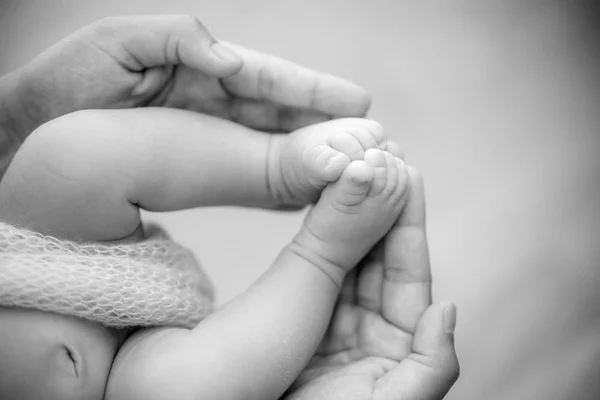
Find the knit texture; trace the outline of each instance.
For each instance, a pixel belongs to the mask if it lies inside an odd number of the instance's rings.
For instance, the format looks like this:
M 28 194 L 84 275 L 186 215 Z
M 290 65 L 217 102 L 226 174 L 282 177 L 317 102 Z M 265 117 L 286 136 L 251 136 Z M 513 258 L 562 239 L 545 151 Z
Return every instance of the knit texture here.
M 82 244 L 57 239 L 0 222 L 0 306 L 30 308 L 83 318 L 108 327 L 122 328 L 169 325 L 185 327 L 193 327 L 212 311 L 213 287 L 190 251 L 172 241 L 159 229 L 152 229 L 148 239 L 139 243 L 114 245 Z

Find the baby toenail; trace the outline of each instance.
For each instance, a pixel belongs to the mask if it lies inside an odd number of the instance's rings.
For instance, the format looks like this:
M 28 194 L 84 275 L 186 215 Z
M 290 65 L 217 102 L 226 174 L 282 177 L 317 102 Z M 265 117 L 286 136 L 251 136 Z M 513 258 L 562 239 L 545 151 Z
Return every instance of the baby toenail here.
M 369 181 L 367 179 L 356 177 L 350 177 L 351 181 L 358 184 L 365 184 Z
M 327 169 L 331 168 L 339 158 L 344 157 L 340 154 L 334 154 L 328 157 L 326 162 L 325 167 Z
M 372 127 L 370 130 L 370 132 L 378 143 L 382 142 L 386 139 L 384 134 L 382 125 L 374 121 L 370 120 L 372 123 Z

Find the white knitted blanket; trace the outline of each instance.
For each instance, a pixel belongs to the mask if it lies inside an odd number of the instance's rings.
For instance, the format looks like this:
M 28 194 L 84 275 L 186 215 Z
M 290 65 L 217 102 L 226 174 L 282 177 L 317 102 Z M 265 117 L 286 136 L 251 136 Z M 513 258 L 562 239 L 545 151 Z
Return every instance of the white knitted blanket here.
M 186 327 L 193 327 L 212 311 L 213 287 L 190 251 L 172 241 L 161 231 L 155 229 L 148 239 L 140 243 L 111 245 L 83 244 L 61 240 L 0 222 L 0 306 L 30 308 L 78 317 L 93 321 L 105 326 L 121 328 L 170 325 Z

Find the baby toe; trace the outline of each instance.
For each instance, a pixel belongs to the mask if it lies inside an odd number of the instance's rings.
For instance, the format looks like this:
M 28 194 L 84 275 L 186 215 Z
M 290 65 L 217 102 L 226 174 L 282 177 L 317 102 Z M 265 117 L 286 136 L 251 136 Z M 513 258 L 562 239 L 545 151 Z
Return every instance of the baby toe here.
M 372 148 L 378 148 L 379 145 L 374 137 L 370 133 L 368 130 L 360 126 L 351 126 L 346 129 L 346 133 L 347 133 L 354 137 L 360 144 L 363 150 L 365 151 Z
M 385 152 L 378 149 L 370 149 L 365 152 L 365 156 L 364 158 L 365 162 L 372 166 L 374 169 L 374 180 L 369 192 L 369 196 L 376 196 L 382 193 L 387 185 L 387 162 Z
M 394 156 L 399 158 L 403 160 L 405 159 L 405 155 L 404 151 L 396 141 L 394 141 L 388 140 L 387 145 L 387 151 L 390 153 Z
M 409 171 L 408 167 L 403 160 L 397 157 L 393 157 L 395 165 L 396 175 L 395 184 L 392 195 L 396 201 L 400 201 L 405 195 L 410 188 L 410 182 Z
M 361 145 L 364 151 L 374 148 L 378 148 L 383 150 L 387 148 L 387 141 L 382 127 L 378 124 L 369 120 L 362 120 L 360 124 L 353 125 L 346 128 L 346 132 L 353 136 Z
M 365 152 L 364 161 L 376 168 L 381 167 L 385 167 L 387 162 L 384 151 L 377 149 L 370 149 Z
M 364 150 L 361 144 L 355 137 L 350 134 L 346 132 L 341 132 L 333 134 L 329 137 L 328 143 L 332 148 L 346 155 L 353 161 L 362 160 L 364 156 Z
M 395 161 L 398 159 L 388 152 L 385 152 L 386 166 L 387 171 L 385 191 L 391 195 L 395 190 L 397 186 L 398 182 L 398 178 L 399 174 L 397 162 Z
M 382 126 L 378 123 L 372 120 L 366 119 L 351 119 L 351 125 L 349 125 L 349 130 L 354 131 L 354 130 L 361 135 L 361 138 L 364 138 L 370 142 L 370 143 L 375 142 L 375 148 L 385 149 L 387 146 L 387 136 Z M 373 146 L 367 147 L 372 148 Z
M 374 171 L 372 166 L 363 161 L 354 161 L 345 169 L 338 181 L 332 186 L 334 198 L 336 202 L 344 206 L 354 206 L 362 202 L 366 196 L 374 180 Z
M 364 127 L 374 139 L 377 144 L 377 147 L 383 150 L 387 149 L 388 142 L 386 134 L 382 126 L 378 123 L 374 121 L 370 120 L 366 120 Z
M 313 147 L 304 157 L 303 162 L 309 173 L 309 180 L 320 186 L 338 179 L 344 170 L 350 163 L 350 159 L 344 154 L 326 145 L 321 145 Z

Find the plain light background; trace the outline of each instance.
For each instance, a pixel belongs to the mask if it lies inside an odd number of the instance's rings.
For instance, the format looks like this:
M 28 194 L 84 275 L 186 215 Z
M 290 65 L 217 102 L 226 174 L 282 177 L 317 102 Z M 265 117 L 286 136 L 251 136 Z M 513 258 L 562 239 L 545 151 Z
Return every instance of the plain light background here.
M 370 117 L 382 123 L 390 135 L 405 147 L 409 161 L 425 174 L 428 202 L 428 225 L 433 266 L 435 300 L 447 299 L 458 303 L 459 317 L 456 339 L 463 373 L 447 399 L 541 399 L 600 399 L 600 94 L 600 35 L 598 6 L 590 1 L 341 1 L 225 0 L 215 1 L 0 1 L 0 74 L 16 68 L 64 36 L 100 17 L 123 14 L 195 14 L 208 26 L 215 36 L 350 79 L 366 87 L 375 99 Z M 198 210 L 150 216 L 164 224 L 175 239 L 192 248 L 217 284 L 220 305 L 247 287 L 266 267 L 299 228 L 303 214 L 282 214 L 262 211 L 224 208 Z

